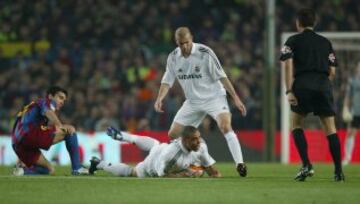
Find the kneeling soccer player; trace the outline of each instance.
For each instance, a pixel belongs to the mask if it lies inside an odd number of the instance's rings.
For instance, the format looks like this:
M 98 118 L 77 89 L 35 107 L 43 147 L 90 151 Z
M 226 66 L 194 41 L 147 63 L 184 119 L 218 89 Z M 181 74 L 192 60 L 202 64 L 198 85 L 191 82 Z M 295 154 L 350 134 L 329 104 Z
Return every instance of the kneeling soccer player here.
M 72 168 L 72 175 L 88 174 L 88 170 L 81 166 L 80 159 L 77 135 L 73 126 L 64 124 L 61 122 L 56 114 L 56 111 L 60 110 L 64 103 L 67 97 L 67 92 L 65 89 L 55 86 L 48 88 L 46 97 L 32 102 L 21 110 L 18 114 L 12 132 L 12 146 L 19 159 L 25 166 L 17 165 L 12 174 L 18 176 L 26 175 L 49 174 L 54 174 L 55 169 L 54 168 L 41 152 L 40 149 L 48 150 L 52 145 L 64 140 L 71 160 Z

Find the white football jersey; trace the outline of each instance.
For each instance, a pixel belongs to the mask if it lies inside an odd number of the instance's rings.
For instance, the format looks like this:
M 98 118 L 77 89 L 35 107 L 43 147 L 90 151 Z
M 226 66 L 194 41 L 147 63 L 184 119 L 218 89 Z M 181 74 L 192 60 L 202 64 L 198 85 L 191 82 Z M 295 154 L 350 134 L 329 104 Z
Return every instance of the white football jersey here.
M 155 176 L 162 177 L 168 173 L 172 173 L 181 171 L 186 169 L 192 164 L 198 164 L 205 167 L 212 166 L 216 161 L 209 155 L 207 145 L 203 142 L 201 142 L 199 150 L 195 152 L 193 151 L 188 151 L 183 145 L 180 138 L 173 140 L 170 144 L 163 143 L 152 148 L 149 154 L 143 162 L 144 167 L 147 175 L 150 176 L 157 177 Z
M 219 79 L 227 77 L 217 57 L 210 47 L 197 43 L 193 43 L 191 54 L 186 58 L 182 55 L 179 47 L 169 54 L 167 61 L 166 70 L 161 82 L 167 84 L 171 87 L 176 79 L 178 80 L 184 92 L 186 99 L 192 102 L 197 103 L 203 102 L 206 100 L 226 95 L 226 91 Z

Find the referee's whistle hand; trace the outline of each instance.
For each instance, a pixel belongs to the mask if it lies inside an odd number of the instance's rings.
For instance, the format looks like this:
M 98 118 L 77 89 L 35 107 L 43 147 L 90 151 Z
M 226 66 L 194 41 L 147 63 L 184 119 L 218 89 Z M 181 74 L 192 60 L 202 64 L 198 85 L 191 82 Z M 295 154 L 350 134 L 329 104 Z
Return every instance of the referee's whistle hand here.
M 293 93 L 289 93 L 287 96 L 288 101 L 290 104 L 291 105 L 296 106 L 298 103 L 297 99 L 294 95 Z

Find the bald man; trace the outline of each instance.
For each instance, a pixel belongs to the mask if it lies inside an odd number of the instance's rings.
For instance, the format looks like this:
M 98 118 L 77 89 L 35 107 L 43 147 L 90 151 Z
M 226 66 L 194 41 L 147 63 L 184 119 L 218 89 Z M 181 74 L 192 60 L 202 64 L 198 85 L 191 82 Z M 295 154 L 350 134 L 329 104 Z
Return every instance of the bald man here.
M 179 27 L 175 33 L 175 40 L 178 47 L 168 55 L 166 70 L 162 79 L 157 99 L 154 105 L 155 111 L 163 113 L 163 100 L 174 83 L 176 78 L 184 91 L 186 99 L 182 106 L 176 115 L 168 133 L 171 139 L 177 139 L 185 126 L 191 126 L 198 127 L 207 114 L 216 120 L 218 126 L 225 138 L 235 163 L 238 174 L 244 178 L 247 174 L 247 168 L 244 162 L 240 144 L 238 139 L 231 126 L 231 115 L 226 96 L 226 91 L 231 95 L 235 105 L 239 110 L 243 116 L 246 116 L 246 108 L 235 91 L 213 50 L 205 45 L 193 42 L 193 37 L 188 27 Z

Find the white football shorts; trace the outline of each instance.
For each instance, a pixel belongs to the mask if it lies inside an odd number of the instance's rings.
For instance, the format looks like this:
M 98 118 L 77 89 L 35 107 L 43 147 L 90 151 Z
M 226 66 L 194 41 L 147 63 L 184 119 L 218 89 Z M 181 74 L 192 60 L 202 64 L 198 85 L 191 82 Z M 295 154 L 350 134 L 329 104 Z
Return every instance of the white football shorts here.
M 198 127 L 201 123 L 207 114 L 211 116 L 212 118 L 216 120 L 217 116 L 222 113 L 230 113 L 228 102 L 226 96 L 220 96 L 220 97 L 209 100 L 202 103 L 191 103 L 190 101 L 186 100 L 175 116 L 174 121 L 175 122 L 185 126 L 191 126 Z

